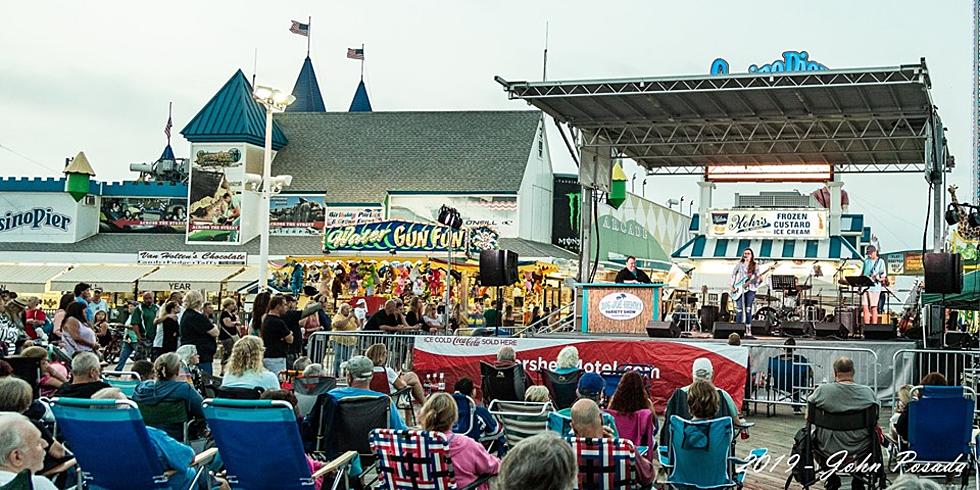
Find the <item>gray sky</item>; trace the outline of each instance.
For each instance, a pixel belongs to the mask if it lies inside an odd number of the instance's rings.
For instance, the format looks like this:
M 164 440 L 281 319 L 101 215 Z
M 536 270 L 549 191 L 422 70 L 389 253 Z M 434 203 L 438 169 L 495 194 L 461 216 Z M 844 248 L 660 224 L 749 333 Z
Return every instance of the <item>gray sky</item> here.
M 188 144 L 177 133 L 238 67 L 251 76 L 254 50 L 258 48 L 258 83 L 291 90 L 306 51 L 306 39 L 288 32 L 291 19 L 313 18 L 312 56 L 328 110 L 347 110 L 358 78 L 359 63 L 345 58 L 346 48 L 366 44 L 366 81 L 375 110 L 523 109 L 523 102 L 508 101 L 493 76 L 514 80 L 540 80 L 545 21 L 550 21 L 549 80 L 705 73 L 716 56 L 728 59 L 734 72 L 776 59 L 783 50 L 808 50 L 810 58 L 833 68 L 891 66 L 927 60 L 933 83 L 932 94 L 947 127 L 950 146 L 959 163 L 952 177 L 966 195 L 970 183 L 971 151 L 971 3 L 965 0 L 935 2 L 862 0 L 795 1 L 540 1 L 509 4 L 473 0 L 445 1 L 272 2 L 176 1 L 163 3 L 127 2 L 19 2 L 6 6 L 0 20 L 0 146 L 0 161 L 0 175 L 55 175 L 62 167 L 64 158 L 84 149 L 101 180 L 129 179 L 128 163 L 155 160 L 165 143 L 162 132 L 169 100 L 174 102 L 174 148 L 178 156 L 187 156 Z M 926 187 L 920 175 L 845 176 L 853 212 L 865 212 L 886 250 L 918 247 L 925 217 Z M 696 186 L 690 177 L 658 177 L 647 182 L 647 197 L 659 202 L 696 194 Z M 575 171 L 559 138 L 552 131 L 551 146 L 557 171 Z M 715 201 L 730 204 L 734 192 L 758 192 L 759 186 L 720 186 Z M 811 191 L 812 184 L 785 187 Z

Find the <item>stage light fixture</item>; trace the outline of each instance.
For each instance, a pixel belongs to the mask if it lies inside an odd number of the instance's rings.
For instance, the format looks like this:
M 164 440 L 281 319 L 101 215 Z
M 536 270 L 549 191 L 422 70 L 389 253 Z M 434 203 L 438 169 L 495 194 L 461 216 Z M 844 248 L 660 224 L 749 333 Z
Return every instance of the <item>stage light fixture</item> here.
M 709 165 L 705 167 L 705 180 L 711 182 L 826 182 L 833 179 L 833 165 L 828 163 L 820 163 L 818 164 L 757 164 L 735 165 Z
M 945 212 L 944 216 L 945 220 L 948 225 L 954 225 L 958 223 L 960 218 L 960 212 L 958 208 L 952 204 L 949 204 Z
M 454 208 L 444 205 L 440 209 L 438 217 L 438 222 L 455 230 L 457 230 L 461 228 L 463 222 L 459 212 Z

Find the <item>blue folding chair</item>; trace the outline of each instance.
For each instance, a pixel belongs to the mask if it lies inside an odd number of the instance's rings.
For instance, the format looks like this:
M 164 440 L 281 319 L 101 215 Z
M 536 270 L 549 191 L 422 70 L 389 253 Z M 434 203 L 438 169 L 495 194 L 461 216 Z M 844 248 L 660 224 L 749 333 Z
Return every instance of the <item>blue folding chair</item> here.
M 311 472 L 304 453 L 294 409 L 288 402 L 273 400 L 236 400 L 219 398 L 205 400 L 203 404 L 204 413 L 225 467 L 229 484 L 234 488 L 263 489 L 315 489 L 315 479 L 331 473 L 336 474 L 331 488 L 336 489 L 343 480 L 346 484 L 346 468 L 358 453 L 350 450 L 315 472 Z M 276 450 L 261 450 L 261 448 L 273 448 Z
M 141 382 L 141 378 L 138 373 L 131 371 L 103 371 L 103 377 L 104 381 L 111 386 L 118 389 L 129 398 L 132 398 L 136 388 Z
M 667 461 L 665 465 L 668 469 L 667 483 L 676 488 L 699 489 L 741 488 L 745 472 L 736 472 L 735 464 L 745 464 L 749 462 L 735 457 L 733 441 L 734 431 L 731 417 L 724 417 L 708 420 L 688 421 L 674 414 L 670 420 L 671 434 L 667 452 Z M 750 458 L 761 458 L 769 452 L 766 448 L 750 450 Z
M 176 473 L 163 467 L 136 404 L 128 400 L 99 400 L 64 398 L 53 398 L 52 408 L 65 440 L 70 447 L 80 468 L 81 481 L 89 486 L 108 490 L 165 489 L 175 488 L 176 482 L 184 479 L 175 477 Z M 193 478 L 188 485 L 179 485 L 180 490 L 194 487 L 204 471 L 206 463 L 212 459 L 218 451 L 211 449 L 195 456 L 190 465 L 195 470 Z
M 966 486 L 969 480 L 971 464 L 974 473 L 980 477 L 980 465 L 977 461 L 972 439 L 973 423 L 973 414 L 976 404 L 976 394 L 969 388 L 958 386 L 917 386 L 912 389 L 913 400 L 909 405 L 909 447 L 916 457 L 914 461 L 900 465 L 899 470 L 904 473 L 906 466 L 918 463 L 933 463 L 956 462 L 967 463 L 962 474 L 962 487 Z M 980 478 L 976 484 L 980 489 Z
M 577 369 L 567 374 L 563 374 L 546 369 L 542 369 L 539 373 L 541 377 L 543 384 L 549 390 L 552 402 L 557 410 L 571 407 L 577 399 L 577 387 L 579 380 L 584 373 L 583 369 Z

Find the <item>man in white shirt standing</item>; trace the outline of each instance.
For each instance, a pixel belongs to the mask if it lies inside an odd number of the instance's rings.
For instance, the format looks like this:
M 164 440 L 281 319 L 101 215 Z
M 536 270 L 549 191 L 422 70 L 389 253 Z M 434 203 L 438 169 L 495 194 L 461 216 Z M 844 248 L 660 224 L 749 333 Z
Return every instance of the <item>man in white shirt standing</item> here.
M 357 329 L 363 329 L 366 322 L 367 316 L 367 306 L 365 298 L 357 299 L 356 306 L 353 311 L 357 324 Z
M 0 484 L 5 484 L 11 481 L 23 470 L 29 470 L 32 474 L 32 479 L 33 488 L 37 490 L 57 490 L 56 486 L 48 479 L 42 476 L 33 474 L 42 470 L 46 451 L 48 445 L 41 436 L 41 432 L 24 416 L 18 413 L 8 412 L 0 414 Z

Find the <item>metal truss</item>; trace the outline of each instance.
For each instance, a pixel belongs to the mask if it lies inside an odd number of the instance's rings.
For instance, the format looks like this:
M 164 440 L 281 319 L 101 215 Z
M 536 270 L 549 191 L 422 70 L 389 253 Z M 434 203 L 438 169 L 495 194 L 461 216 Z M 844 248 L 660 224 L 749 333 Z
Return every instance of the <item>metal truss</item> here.
M 924 171 L 924 164 L 920 163 L 878 163 L 876 164 L 835 164 L 834 169 L 835 173 L 844 174 L 875 173 L 907 173 L 922 174 Z M 647 175 L 704 175 L 706 168 L 702 165 L 686 165 L 682 166 L 653 166 L 647 167 Z

